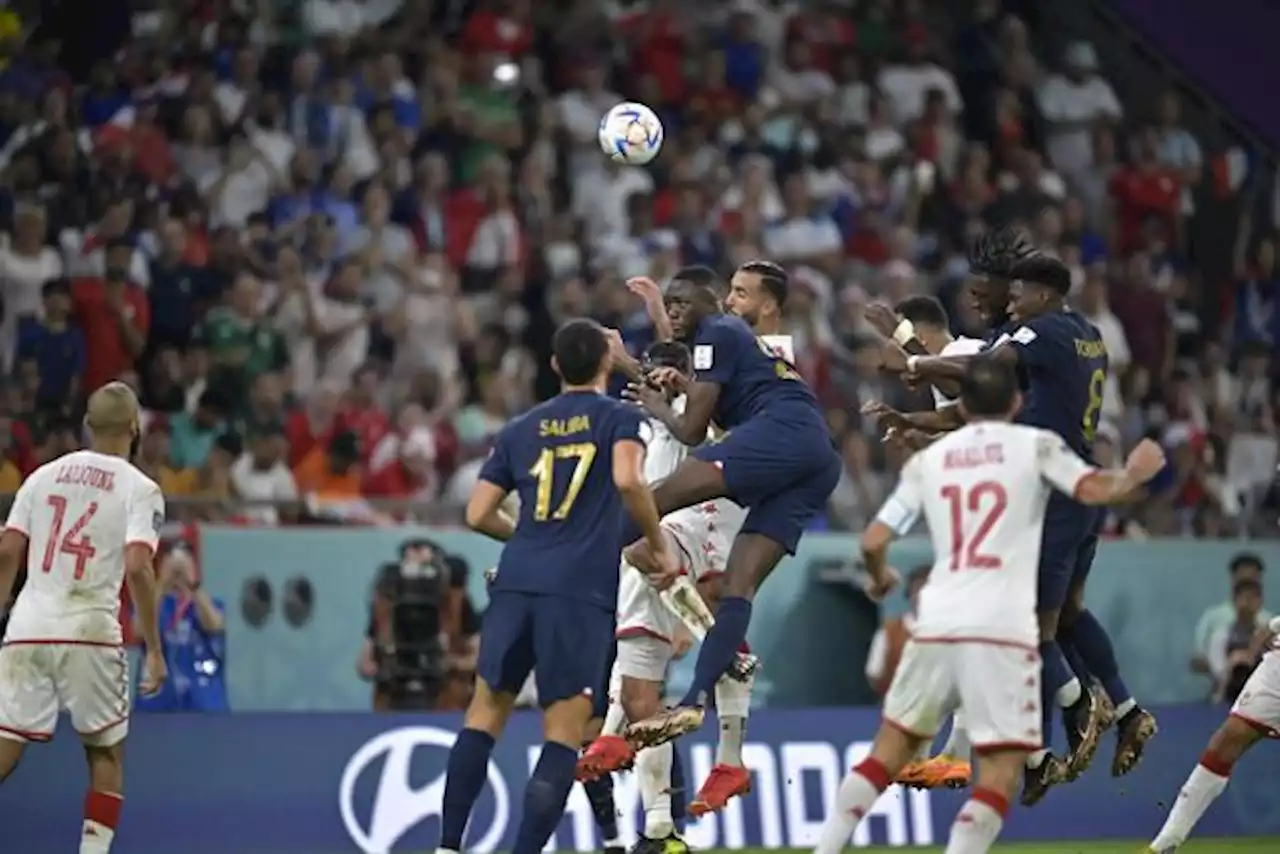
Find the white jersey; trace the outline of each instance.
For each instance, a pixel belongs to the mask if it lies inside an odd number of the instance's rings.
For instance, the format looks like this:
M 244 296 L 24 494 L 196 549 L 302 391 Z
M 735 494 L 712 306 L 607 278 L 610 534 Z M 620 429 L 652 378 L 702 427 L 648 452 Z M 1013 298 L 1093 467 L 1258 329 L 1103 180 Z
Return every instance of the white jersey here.
M 914 455 L 904 466 L 899 484 L 876 518 L 899 534 L 905 534 L 923 513 L 929 529 L 936 561 L 919 599 L 915 634 L 919 638 L 982 639 L 1037 645 L 1039 633 L 1035 612 L 1038 568 L 1045 511 L 1052 489 L 1072 496 L 1083 479 L 1096 470 L 1068 448 L 1060 437 L 1038 428 L 1001 422 L 976 422 L 951 433 Z
M 116 646 L 123 641 L 119 621 L 120 595 L 124 577 L 124 551 L 127 544 L 139 543 L 155 551 L 165 516 L 164 498 L 158 485 L 123 458 L 83 450 L 56 459 L 33 472 L 18 491 L 5 528 L 28 537 L 27 580 L 11 612 L 4 643 L 41 641 Z
M 943 357 L 972 355 L 982 350 L 985 345 L 984 340 L 965 337 L 960 337 L 954 339 L 943 348 L 938 355 Z M 959 400 L 948 397 L 941 392 L 934 386 L 932 392 L 936 409 L 941 410 L 955 405 Z
M 779 334 L 781 335 L 765 335 L 759 336 L 759 340 L 775 355 L 793 364 L 795 363 L 794 343 L 792 335 Z

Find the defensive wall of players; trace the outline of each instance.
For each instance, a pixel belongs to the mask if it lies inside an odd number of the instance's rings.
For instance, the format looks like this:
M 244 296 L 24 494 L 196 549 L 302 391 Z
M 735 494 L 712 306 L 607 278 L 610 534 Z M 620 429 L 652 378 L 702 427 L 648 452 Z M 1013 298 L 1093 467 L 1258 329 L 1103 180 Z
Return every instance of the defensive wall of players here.
M 371 854 L 430 850 L 438 835 L 446 757 L 461 719 L 453 715 L 242 713 L 227 715 L 152 715 L 137 720 L 130 734 L 128 799 L 120 830 L 132 854 L 312 854 L 355 850 Z M 814 845 L 831 795 L 845 770 L 867 753 L 879 716 L 874 708 L 763 710 L 752 717 L 743 758 L 756 774 L 753 794 L 688 827 L 687 839 L 696 849 L 769 847 L 807 849 Z M 1156 709 L 1162 734 L 1140 766 L 1121 782 L 1111 779 L 1102 761 L 1075 784 L 1058 788 L 1033 810 L 1014 809 L 1003 834 L 1009 841 L 1147 839 L 1163 820 L 1165 808 L 1221 716 L 1221 710 L 1201 705 Z M 82 805 L 82 790 L 67 783 L 66 770 L 82 760 L 75 735 L 64 727 L 53 742 L 21 765 L 0 799 L 5 852 L 66 851 Z M 468 851 L 511 850 L 521 793 L 540 748 L 541 735 L 536 713 L 520 712 L 495 750 L 484 791 L 470 822 Z M 1214 804 L 1197 830 L 1206 837 L 1280 835 L 1280 788 L 1271 751 L 1259 749 L 1237 766 L 1228 792 Z M 944 791 L 907 793 L 894 787 L 859 829 L 854 843 L 909 847 L 941 842 L 963 795 Z M 602 848 L 584 793 L 576 787 L 553 843 L 557 850 L 593 851 Z M 703 779 L 712 764 L 714 726 L 678 742 L 693 779 Z M 635 829 L 641 811 L 633 774 L 619 776 L 617 798 L 624 828 Z
M 357 711 L 369 708 L 369 687 L 356 676 L 354 663 L 367 620 L 366 604 L 378 565 L 395 557 L 398 545 L 412 533 L 403 529 L 263 529 L 205 528 L 200 539 L 207 589 L 226 603 L 229 658 L 226 670 L 232 708 L 238 711 L 326 710 Z M 857 574 L 849 559 L 858 551 L 853 536 L 817 533 L 803 538 L 797 555 L 778 568 L 754 610 L 750 640 L 766 663 L 755 693 L 758 703 L 786 707 L 872 703 L 861 673 L 867 647 L 879 621 L 878 610 L 846 581 Z M 1245 544 L 1230 541 L 1160 540 L 1144 542 L 1109 542 L 1102 545 L 1088 587 L 1089 604 L 1110 631 L 1131 687 L 1144 704 L 1202 703 L 1206 694 L 1206 681 L 1186 670 L 1196 622 L 1205 609 L 1229 598 L 1226 564 Z M 480 572 L 497 561 L 499 545 L 482 537 L 458 531 L 423 529 L 447 549 L 465 557 L 472 568 L 470 592 L 478 606 L 487 601 Z M 273 591 L 273 608 L 261 625 L 250 625 L 240 605 L 245 585 L 263 578 Z M 281 602 L 299 578 L 308 581 L 313 591 L 313 613 L 301 624 L 287 620 Z M 932 558 L 927 540 L 909 539 L 894 545 L 892 563 L 905 571 Z M 1280 548 L 1261 540 L 1247 545 L 1274 566 L 1280 566 Z M 686 659 L 673 674 L 673 690 L 681 687 L 693 663 Z M 1270 584 L 1268 606 L 1280 613 L 1280 588 Z M 891 611 L 906 607 L 901 598 L 888 606 Z

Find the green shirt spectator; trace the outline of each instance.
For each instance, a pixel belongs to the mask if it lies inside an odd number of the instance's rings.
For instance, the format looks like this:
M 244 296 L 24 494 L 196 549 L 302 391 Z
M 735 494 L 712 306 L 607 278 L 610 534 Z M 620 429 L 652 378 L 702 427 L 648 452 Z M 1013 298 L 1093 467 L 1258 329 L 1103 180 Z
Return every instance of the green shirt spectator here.
M 478 176 L 480 164 L 491 154 L 506 154 L 506 150 L 520 144 L 521 126 L 517 101 L 513 93 L 486 84 L 462 86 L 459 91 L 457 108 L 462 120 L 462 126 L 469 129 L 471 142 L 463 151 L 458 163 L 458 179 L 465 184 L 473 183 Z
M 195 338 L 208 348 L 211 360 L 210 383 L 226 390 L 238 402 L 243 399 L 252 380 L 262 373 L 283 369 L 289 362 L 288 348 L 281 333 L 262 320 L 260 313 L 260 286 L 251 275 L 241 275 L 234 282 L 225 305 L 212 309 L 195 331 Z

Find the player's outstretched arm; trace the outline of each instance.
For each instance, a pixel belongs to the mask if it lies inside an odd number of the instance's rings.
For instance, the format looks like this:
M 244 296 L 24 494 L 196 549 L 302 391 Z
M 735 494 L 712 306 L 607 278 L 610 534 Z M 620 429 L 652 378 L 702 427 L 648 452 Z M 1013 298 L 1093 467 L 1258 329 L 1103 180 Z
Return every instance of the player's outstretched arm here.
M 613 371 L 621 373 L 632 383 L 642 382 L 643 374 L 641 363 L 629 354 L 619 332 L 615 329 L 605 329 L 606 335 L 609 345 Z
M 1041 440 L 1040 457 L 1043 477 L 1060 492 L 1071 496 L 1080 503 L 1092 506 L 1119 504 L 1131 500 L 1140 493 L 1140 488 L 1154 477 L 1164 468 L 1166 461 L 1163 449 L 1155 441 L 1144 439 L 1132 450 L 1123 469 L 1098 470 L 1091 467 L 1065 445 L 1059 437 L 1046 433 Z
M 510 491 L 494 483 L 481 479 L 476 484 L 469 498 L 464 515 L 467 526 L 473 530 L 497 540 L 505 542 L 515 533 L 515 521 L 501 507 Z

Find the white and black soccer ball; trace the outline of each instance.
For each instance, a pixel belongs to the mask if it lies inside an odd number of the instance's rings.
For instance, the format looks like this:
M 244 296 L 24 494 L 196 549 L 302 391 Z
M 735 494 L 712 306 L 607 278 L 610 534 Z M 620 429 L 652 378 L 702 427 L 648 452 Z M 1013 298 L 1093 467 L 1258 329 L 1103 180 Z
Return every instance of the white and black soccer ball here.
M 616 162 L 631 165 L 643 165 L 652 161 L 660 151 L 664 138 L 663 126 L 656 113 L 646 105 L 636 102 L 624 102 L 614 107 L 602 118 L 598 132 L 599 143 L 606 155 Z

